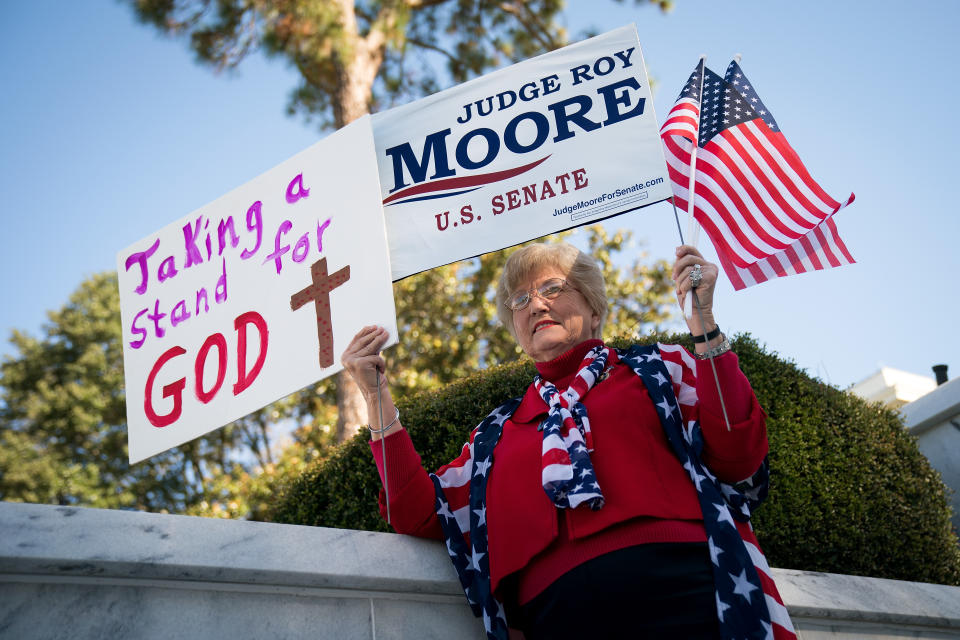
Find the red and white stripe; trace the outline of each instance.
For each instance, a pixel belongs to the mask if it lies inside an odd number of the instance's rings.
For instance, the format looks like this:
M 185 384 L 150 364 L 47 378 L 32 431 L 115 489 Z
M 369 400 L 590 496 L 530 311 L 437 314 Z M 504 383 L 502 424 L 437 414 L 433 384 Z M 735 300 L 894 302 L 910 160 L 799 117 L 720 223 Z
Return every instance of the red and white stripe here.
M 440 468 L 436 474 L 449 504 L 450 509 L 455 518 L 462 533 L 468 535 L 470 530 L 469 493 L 471 476 L 473 464 L 473 445 L 476 429 L 471 432 L 468 442 L 464 444 L 459 456 L 448 464 Z
M 696 361 L 684 347 L 674 344 L 657 343 L 665 366 L 671 377 L 673 388 L 685 421 L 693 420 L 698 417 L 691 413 L 696 409 L 697 403 L 696 380 Z
M 679 136 L 693 141 L 697 141 L 700 110 L 698 101 L 691 98 L 682 98 L 676 102 L 674 106 L 668 114 L 667 118 L 660 130 L 660 136 Z
M 541 484 L 545 486 L 549 484 L 561 483 L 573 479 L 573 467 L 568 451 L 577 444 L 585 441 L 570 415 L 567 411 L 564 420 L 564 431 L 561 435 L 551 434 L 544 437 L 542 442 L 541 471 Z
M 772 132 L 759 117 L 724 131 L 710 140 L 697 154 L 694 214 L 717 245 L 737 267 L 745 267 L 789 247 L 830 216 L 853 201 L 852 195 L 842 204 L 825 193 L 809 174 L 781 133 Z M 686 206 L 689 199 L 689 177 L 693 142 L 687 136 L 663 136 L 664 148 L 673 189 L 679 206 Z
M 735 290 L 740 290 L 775 278 L 856 263 L 840 237 L 833 216 L 823 222 L 786 249 L 746 267 L 737 267 L 718 249 L 719 261 Z
M 735 524 L 743 540 L 748 553 L 760 579 L 761 585 L 772 624 L 771 632 L 767 637 L 773 640 L 796 640 L 796 633 L 791 621 L 788 611 L 784 604 L 773 579 L 771 570 L 765 557 L 748 522 L 741 522 L 737 520 Z

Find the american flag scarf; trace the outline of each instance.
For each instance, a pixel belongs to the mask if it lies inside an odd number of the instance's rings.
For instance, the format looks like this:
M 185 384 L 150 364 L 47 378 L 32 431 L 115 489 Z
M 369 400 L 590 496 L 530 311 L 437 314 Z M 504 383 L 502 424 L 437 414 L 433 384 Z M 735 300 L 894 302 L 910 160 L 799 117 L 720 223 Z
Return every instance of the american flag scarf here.
M 767 495 L 769 476 L 766 460 L 752 477 L 734 486 L 720 482 L 701 461 L 704 442 L 699 422 L 692 419 L 685 424 L 679 404 L 689 405 L 694 389 L 684 378 L 695 365 L 680 347 L 669 345 L 637 345 L 617 355 L 641 378 L 653 403 L 672 450 L 688 473 L 697 491 L 703 517 L 713 569 L 719 628 L 723 639 L 746 638 L 785 640 L 796 638 L 791 622 L 773 581 L 770 570 L 750 526 L 750 514 Z M 465 450 L 469 455 L 463 466 L 457 468 L 457 475 L 469 470 L 468 524 L 455 516 L 445 491 L 444 473 L 431 474 L 436 494 L 435 506 L 449 553 L 469 603 L 475 615 L 483 618 L 488 640 L 508 640 L 508 629 L 503 607 L 491 591 L 486 518 L 486 487 L 495 447 L 502 433 L 503 426 L 520 404 L 521 398 L 514 398 L 495 409 L 475 429 Z
M 566 391 L 560 393 L 554 384 L 536 375 L 533 385 L 549 408 L 549 412 L 539 428 L 543 433 L 542 458 L 542 484 L 547 497 L 559 508 L 574 508 L 585 502 L 593 511 L 603 507 L 604 500 L 590 460 L 589 452 L 593 450 L 592 436 L 586 409 L 581 400 L 605 371 L 610 350 L 603 346 L 597 346 L 589 351 L 583 360 L 576 376 Z

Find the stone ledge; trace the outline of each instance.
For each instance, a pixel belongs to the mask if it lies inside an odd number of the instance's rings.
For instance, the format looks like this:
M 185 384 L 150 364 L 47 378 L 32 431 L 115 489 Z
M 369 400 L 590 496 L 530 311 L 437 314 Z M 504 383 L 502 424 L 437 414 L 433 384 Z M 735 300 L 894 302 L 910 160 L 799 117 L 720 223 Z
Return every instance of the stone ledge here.
M 287 608 L 297 613 L 307 600 L 330 615 L 345 616 L 338 626 L 349 637 L 374 637 L 388 615 L 398 617 L 404 607 L 417 612 L 409 623 L 439 629 L 446 624 L 473 631 L 476 627 L 445 551 L 440 543 L 394 534 L 155 514 L 0 502 L 0 591 L 0 630 L 24 616 L 43 615 L 23 603 L 41 595 L 71 603 L 84 600 L 86 615 L 105 616 L 96 603 L 109 600 L 111 610 L 130 611 L 125 594 L 158 609 L 168 606 L 190 611 L 191 624 L 203 624 L 207 603 L 235 607 L 241 617 L 266 606 Z M 960 587 L 833 574 L 772 569 L 785 603 L 804 638 L 883 637 L 903 636 L 937 638 L 960 637 Z M 253 628 L 237 627 L 233 633 L 252 638 Z M 150 628 L 145 621 L 140 627 L 122 627 L 130 632 L 144 633 Z M 210 624 L 223 624 L 223 612 L 211 613 Z M 291 628 L 288 637 L 299 637 Z
M 0 572 L 14 574 L 152 579 L 279 585 L 411 593 L 439 593 L 463 597 L 451 563 L 435 542 L 395 534 L 133 512 L 0 502 Z
M 848 575 L 780 569 L 773 569 L 774 579 L 792 617 L 817 619 L 823 621 L 840 620 L 878 623 L 888 625 L 911 625 L 960 630 L 960 587 Z

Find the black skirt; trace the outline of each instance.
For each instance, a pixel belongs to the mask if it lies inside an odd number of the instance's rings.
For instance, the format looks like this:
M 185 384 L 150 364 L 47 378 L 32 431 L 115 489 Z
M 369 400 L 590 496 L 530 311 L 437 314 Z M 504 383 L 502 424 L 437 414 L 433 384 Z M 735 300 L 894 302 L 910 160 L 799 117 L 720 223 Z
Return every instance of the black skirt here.
M 650 639 L 717 640 L 719 636 L 712 565 L 706 543 L 655 543 L 634 546 L 603 555 L 578 566 L 562 576 L 532 600 L 521 606 L 507 608 L 510 627 L 522 630 L 528 640 L 553 640 L 595 638 L 635 638 Z

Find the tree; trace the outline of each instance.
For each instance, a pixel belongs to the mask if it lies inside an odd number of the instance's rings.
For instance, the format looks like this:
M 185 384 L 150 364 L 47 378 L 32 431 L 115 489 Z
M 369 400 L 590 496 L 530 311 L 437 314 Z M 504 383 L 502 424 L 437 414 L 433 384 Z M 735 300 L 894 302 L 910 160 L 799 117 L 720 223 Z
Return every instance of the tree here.
M 98 274 L 82 282 L 64 307 L 50 314 L 41 340 L 14 330 L 11 341 L 18 354 L 5 357 L 0 367 L 0 500 L 181 512 L 207 501 L 213 488 L 224 475 L 272 462 L 268 426 L 279 419 L 284 405 L 273 405 L 220 430 L 132 466 L 128 464 L 121 328 L 116 274 Z
M 279 57 L 296 67 L 303 80 L 290 96 L 289 110 L 320 118 L 321 125 L 339 128 L 383 105 L 431 93 L 441 85 L 435 60 L 442 57 L 451 80 L 458 83 L 504 63 L 523 59 L 566 45 L 566 31 L 557 22 L 564 0 L 237 0 L 128 0 L 139 19 L 170 35 L 188 36 L 199 61 L 218 70 L 234 67 L 255 50 Z M 339 376 L 337 392 L 339 442 L 351 436 L 365 419 L 361 394 L 348 376 Z M 656 4 L 666 11 L 670 0 L 635 0 L 635 4 Z

